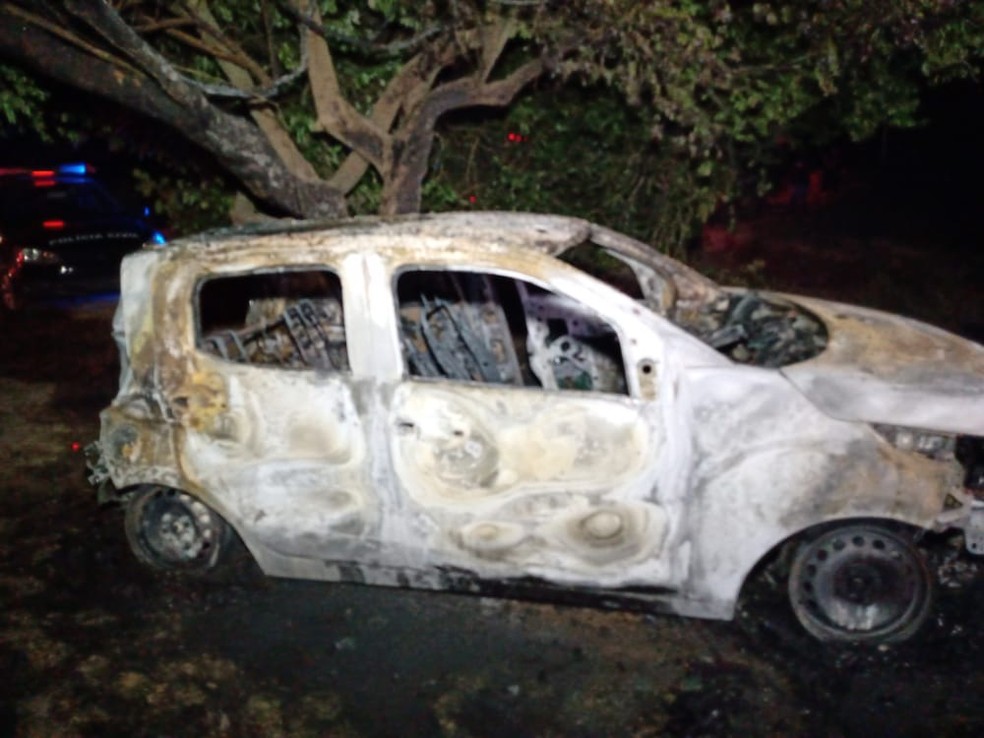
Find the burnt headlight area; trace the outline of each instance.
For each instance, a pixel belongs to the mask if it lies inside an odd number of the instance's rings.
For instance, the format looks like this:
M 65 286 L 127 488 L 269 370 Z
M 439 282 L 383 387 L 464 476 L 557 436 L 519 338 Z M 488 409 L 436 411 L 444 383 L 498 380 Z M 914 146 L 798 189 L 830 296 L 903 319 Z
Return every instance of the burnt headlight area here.
M 963 485 L 978 498 L 984 498 L 984 438 L 972 436 L 956 436 L 897 426 L 873 424 L 873 429 L 885 440 L 895 447 L 903 451 L 913 452 L 938 461 L 957 460 L 965 471 Z
M 935 460 L 946 460 L 954 458 L 956 439 L 953 435 L 941 434 L 903 427 L 879 424 L 873 424 L 873 428 L 881 437 L 895 447 L 903 451 L 914 452 Z

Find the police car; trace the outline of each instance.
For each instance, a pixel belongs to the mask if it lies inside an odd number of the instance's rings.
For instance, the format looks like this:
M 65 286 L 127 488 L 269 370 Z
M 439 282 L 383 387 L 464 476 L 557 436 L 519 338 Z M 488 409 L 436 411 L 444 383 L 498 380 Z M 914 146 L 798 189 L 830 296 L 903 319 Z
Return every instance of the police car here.
M 119 287 L 119 267 L 123 256 L 148 242 L 164 244 L 165 238 L 142 217 L 129 212 L 95 179 L 91 165 L 76 162 L 49 169 L 0 168 L 0 305 L 8 310 L 18 309 L 26 303 L 117 292 Z

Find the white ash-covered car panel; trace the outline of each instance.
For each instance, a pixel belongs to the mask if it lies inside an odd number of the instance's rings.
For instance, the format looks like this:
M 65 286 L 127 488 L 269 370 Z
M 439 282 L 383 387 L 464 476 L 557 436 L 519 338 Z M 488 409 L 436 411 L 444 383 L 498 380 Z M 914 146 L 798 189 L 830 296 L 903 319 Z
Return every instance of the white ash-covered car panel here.
M 833 417 L 955 433 L 984 436 L 984 347 L 918 321 L 874 310 L 806 298 L 795 298 L 828 325 L 829 344 L 825 351 L 812 360 L 784 368 L 782 372 L 818 406 Z

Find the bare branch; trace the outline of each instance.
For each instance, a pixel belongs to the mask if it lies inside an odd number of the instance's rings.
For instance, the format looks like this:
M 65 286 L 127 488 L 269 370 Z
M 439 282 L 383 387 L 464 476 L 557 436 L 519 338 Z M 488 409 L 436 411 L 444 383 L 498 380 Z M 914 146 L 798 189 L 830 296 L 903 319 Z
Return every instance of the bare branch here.
M 429 26 L 410 38 L 385 44 L 375 44 L 356 37 L 346 35 L 325 27 L 323 23 L 298 9 L 292 0 L 277 0 L 283 10 L 297 22 L 327 41 L 344 45 L 373 56 L 393 56 L 412 51 L 417 49 L 447 29 L 438 23 Z
M 136 69 L 123 60 L 87 42 L 78 36 L 43 18 L 27 11 L 9 2 L 3 2 L 0 7 L 4 11 L 52 34 L 105 62 L 120 67 L 129 71 L 136 71 Z
M 373 107 L 370 117 L 372 121 L 382 129 L 389 131 L 402 110 L 408 112 L 415 109 L 430 91 L 440 72 L 457 58 L 457 51 L 453 44 L 446 43 L 434 53 L 417 55 L 405 64 L 391 79 Z M 347 194 L 364 175 L 369 165 L 365 158 L 354 151 L 344 160 L 330 180 L 331 184 Z
M 192 14 L 201 33 L 214 39 L 228 51 L 221 55 L 216 51 L 207 51 L 216 48 L 210 44 L 205 46 L 206 53 L 210 53 L 218 57 L 227 59 L 250 73 L 256 84 L 265 85 L 269 84 L 270 78 L 265 69 L 258 63 L 240 46 L 219 29 L 206 0 L 191 0 L 187 5 L 188 11 Z
M 267 56 L 269 65 L 275 77 L 282 74 L 282 69 L 281 64 L 274 47 L 273 30 L 273 19 L 271 13 L 270 0 L 261 0 L 261 16 L 263 22 Z
M 481 72 L 439 86 L 431 92 L 395 135 L 391 149 L 392 159 L 387 162 L 388 167 L 380 210 L 384 215 L 419 211 L 421 201 L 421 190 L 433 144 L 436 123 L 441 116 L 450 111 L 475 106 L 502 106 L 510 104 L 520 90 L 543 73 L 548 67 L 546 59 L 537 59 L 523 65 L 501 80 L 484 82 Z
M 491 82 L 482 82 L 479 76 L 467 77 L 442 85 L 436 89 L 422 107 L 426 116 L 435 120 L 442 115 L 453 110 L 477 106 L 485 106 L 498 107 L 508 105 L 520 90 L 543 73 L 547 67 L 545 59 L 536 59 L 525 64 L 515 70 L 505 78 Z
M 482 27 L 479 32 L 482 52 L 480 73 L 482 80 L 487 80 L 502 54 L 508 42 L 515 32 L 515 23 L 511 20 L 507 19 L 498 23 Z
M 341 91 L 328 44 L 322 36 L 309 29 L 306 33 L 309 55 L 308 75 L 315 106 L 318 122 L 326 132 L 367 159 L 373 166 L 382 171 L 384 153 L 389 144 L 390 138 L 388 133 L 370 119 L 359 113 L 345 98 Z
M 320 179 L 312 164 L 301 154 L 293 140 L 276 115 L 269 107 L 259 108 L 254 107 L 250 111 L 250 115 L 281 159 L 286 167 L 296 176 L 302 179 L 312 181 Z M 236 62 L 220 59 L 219 63 L 224 73 L 234 86 L 248 92 L 253 88 L 254 78 L 250 76 L 249 70 L 239 66 Z M 204 26 L 215 26 L 216 20 L 206 0 L 192 0 L 193 5 L 191 9 Z
M 192 26 L 196 25 L 194 19 L 186 18 L 177 17 L 165 20 L 153 20 L 148 18 L 142 23 L 133 25 L 134 30 L 141 34 L 149 34 L 174 28 L 178 28 Z
M 194 49 L 202 52 L 214 58 L 218 61 L 225 61 L 249 71 L 259 83 L 268 83 L 269 79 L 264 70 L 253 60 L 247 56 L 231 51 L 226 50 L 175 28 L 171 28 L 166 31 L 167 35 Z

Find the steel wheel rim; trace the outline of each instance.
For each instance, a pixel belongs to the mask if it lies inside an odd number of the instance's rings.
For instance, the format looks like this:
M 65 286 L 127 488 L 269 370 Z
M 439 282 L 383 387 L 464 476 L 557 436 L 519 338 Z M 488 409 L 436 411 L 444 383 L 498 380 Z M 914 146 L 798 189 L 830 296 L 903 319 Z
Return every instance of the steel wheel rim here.
M 826 634 L 860 638 L 890 635 L 918 621 L 930 600 L 923 563 L 905 540 L 887 531 L 861 526 L 829 531 L 809 544 L 797 559 L 790 582 L 794 608 L 807 625 L 812 624 Z
M 188 565 L 206 559 L 217 538 L 217 527 L 211 513 L 206 506 L 187 495 L 171 491 L 160 491 L 147 500 L 140 521 L 140 536 L 144 545 L 153 556 L 169 564 Z

